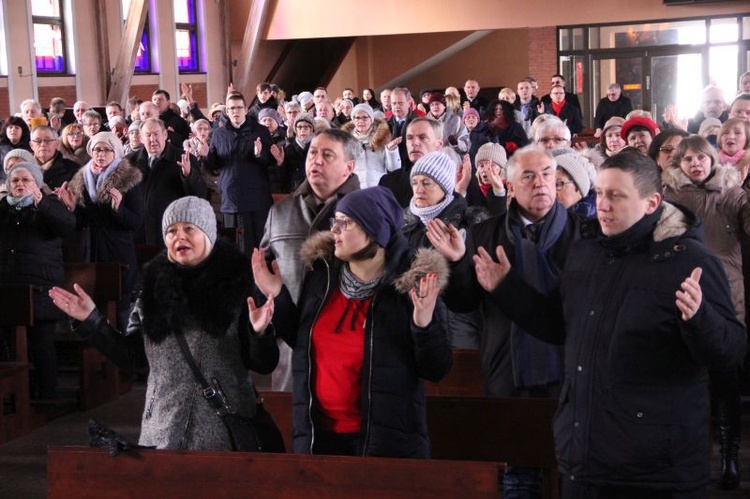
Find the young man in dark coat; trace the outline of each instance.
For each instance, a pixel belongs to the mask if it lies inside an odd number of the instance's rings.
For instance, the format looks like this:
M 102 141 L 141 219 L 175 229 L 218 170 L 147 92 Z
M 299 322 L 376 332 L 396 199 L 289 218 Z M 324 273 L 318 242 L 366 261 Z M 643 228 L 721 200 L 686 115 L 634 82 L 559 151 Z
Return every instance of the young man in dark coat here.
M 188 139 L 190 134 L 190 128 L 187 122 L 181 116 L 170 109 L 171 102 L 169 93 L 165 90 L 161 89 L 157 89 L 152 95 L 152 101 L 157 107 L 159 111 L 159 118 L 164 122 L 168 135 L 169 141 L 176 147 L 180 148 L 184 141 Z
M 580 241 L 572 247 L 559 285 L 544 295 L 526 284 L 501 248 L 482 248 L 474 258 L 477 280 L 495 303 L 526 330 L 545 340 L 566 345 L 566 376 L 554 425 L 556 447 L 565 498 L 673 497 L 686 498 L 706 497 L 710 468 L 708 369 L 738 368 L 746 350 L 745 327 L 736 320 L 726 277 L 718 259 L 701 243 L 696 233 L 697 223 L 693 214 L 661 200 L 662 185 L 658 168 L 650 158 L 627 150 L 604 161 L 597 180 L 597 210 L 601 233 Z
M 267 128 L 259 123 L 252 115 L 248 114 L 244 96 L 238 92 L 233 92 L 226 97 L 226 112 L 228 119 L 225 126 L 216 129 L 213 133 L 206 165 L 210 170 L 219 171 L 219 183 L 222 199 L 221 210 L 224 215 L 224 226 L 243 228 L 244 250 L 249 253 L 253 247 L 258 247 L 272 201 L 268 167 L 275 161 L 271 155 L 271 137 Z

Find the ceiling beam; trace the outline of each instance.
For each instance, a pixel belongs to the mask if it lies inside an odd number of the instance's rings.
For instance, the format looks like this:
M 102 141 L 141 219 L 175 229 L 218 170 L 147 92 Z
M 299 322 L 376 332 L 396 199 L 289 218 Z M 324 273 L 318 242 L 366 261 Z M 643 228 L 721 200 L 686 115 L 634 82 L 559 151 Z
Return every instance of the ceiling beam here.
M 148 0 L 131 0 L 122 38 L 116 60 L 111 72 L 111 79 L 108 93 L 107 102 L 114 101 L 124 106 L 127 100 L 134 69 L 135 60 L 138 50 L 148 11 Z

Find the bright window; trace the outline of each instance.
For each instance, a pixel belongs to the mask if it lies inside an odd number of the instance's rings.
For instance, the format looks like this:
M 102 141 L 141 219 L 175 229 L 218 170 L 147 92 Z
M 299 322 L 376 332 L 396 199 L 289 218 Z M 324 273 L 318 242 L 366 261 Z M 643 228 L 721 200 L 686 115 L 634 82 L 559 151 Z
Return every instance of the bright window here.
M 32 0 L 32 18 L 34 42 L 34 50 L 36 70 L 41 73 L 66 73 L 64 25 L 60 0 Z
M 195 0 L 173 0 L 174 9 L 176 52 L 178 67 L 179 72 L 195 72 L 199 71 L 198 45 L 198 26 L 196 16 L 196 9 Z

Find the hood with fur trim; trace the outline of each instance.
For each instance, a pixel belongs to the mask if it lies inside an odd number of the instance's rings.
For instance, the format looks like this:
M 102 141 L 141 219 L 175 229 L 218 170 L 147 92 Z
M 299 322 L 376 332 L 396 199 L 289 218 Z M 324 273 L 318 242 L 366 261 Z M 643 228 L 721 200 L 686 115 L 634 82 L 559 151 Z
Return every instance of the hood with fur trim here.
M 142 181 L 142 174 L 140 170 L 131 164 L 128 159 L 123 158 L 112 173 L 107 177 L 97 193 L 98 198 L 100 203 L 109 203 L 111 200 L 110 189 L 114 188 L 124 194 Z M 84 169 L 89 166 L 85 165 L 78 170 L 69 183 L 69 187 L 75 196 L 77 204 L 81 206 L 85 205 L 84 190 L 85 192 Z
M 717 164 L 714 169 L 710 177 L 703 186 L 706 190 L 720 192 L 732 187 L 740 186 L 739 173 L 737 169 L 730 165 Z M 680 168 L 672 167 L 668 167 L 662 174 L 662 180 L 666 186 L 677 191 L 689 188 L 698 188 Z
M 681 236 L 698 225 L 694 215 L 668 202 L 662 201 L 662 211 L 653 233 L 653 237 L 654 241 L 659 242 L 673 237 L 677 237 Z
M 370 146 L 374 151 L 384 149 L 387 144 L 392 140 L 390 128 L 385 120 L 377 118 L 374 121 L 369 134 L 368 142 Z M 353 134 L 354 128 L 354 121 L 350 121 L 341 126 L 341 130 L 348 132 Z
M 391 283 L 398 292 L 408 294 L 410 290 L 419 284 L 420 279 L 429 273 L 436 273 L 438 277 L 438 286 L 441 291 L 447 287 L 450 272 L 448 262 L 436 250 L 429 248 L 421 248 L 410 253 L 411 261 L 409 268 L 400 274 L 393 276 Z M 308 268 L 312 268 L 314 262 L 322 260 L 334 261 L 334 237 L 331 231 L 321 231 L 309 237 L 302 245 L 300 251 L 300 257 Z M 390 255 L 387 248 L 386 259 Z

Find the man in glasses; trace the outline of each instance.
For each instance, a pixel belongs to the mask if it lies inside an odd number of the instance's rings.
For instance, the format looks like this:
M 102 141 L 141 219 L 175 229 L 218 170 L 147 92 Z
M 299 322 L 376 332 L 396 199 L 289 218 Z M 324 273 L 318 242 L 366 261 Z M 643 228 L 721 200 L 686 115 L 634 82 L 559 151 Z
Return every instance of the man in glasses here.
M 335 129 L 326 129 L 316 134 L 313 138 L 308 151 L 305 164 L 306 179 L 290 196 L 275 204 L 270 210 L 261 245 L 266 251 L 267 258 L 275 258 L 284 283 L 295 301 L 299 296 L 304 275 L 303 263 L 299 257 L 299 250 L 303 242 L 313 233 L 330 229 L 330 218 L 334 215 L 337 202 L 346 194 L 359 189 L 359 179 L 352 173 L 361 148 L 359 142 L 349 133 Z M 272 378 L 272 390 L 291 391 L 292 382 L 291 363 L 291 349 L 284 343 L 279 343 L 280 355 L 279 364 Z M 296 123 L 312 124 L 300 117 Z
M 43 172 L 43 176 L 44 184 L 52 190 L 59 187 L 65 182 L 70 180 L 79 168 L 78 164 L 70 160 L 63 157 L 62 153 L 58 151 L 59 139 L 57 132 L 51 127 L 47 126 L 39 126 L 32 131 L 30 145 L 36 160 Z
M 600 137 L 605 124 L 611 118 L 617 116 L 624 118 L 633 108 L 630 99 L 622 93 L 621 86 L 617 83 L 612 83 L 608 86 L 606 96 L 600 100 L 597 106 L 595 114 L 594 125 L 596 129 L 595 137 Z

